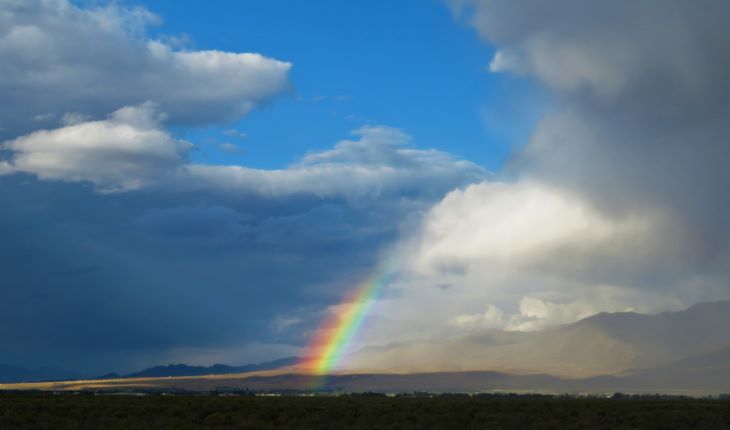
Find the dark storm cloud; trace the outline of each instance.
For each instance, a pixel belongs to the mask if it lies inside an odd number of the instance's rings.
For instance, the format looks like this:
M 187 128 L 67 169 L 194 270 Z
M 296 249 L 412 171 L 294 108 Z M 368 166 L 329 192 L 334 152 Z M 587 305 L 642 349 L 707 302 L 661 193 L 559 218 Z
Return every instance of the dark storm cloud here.
M 493 71 L 514 73 L 537 79 L 551 90 L 556 102 L 554 112 L 543 120 L 526 151 L 520 158 L 526 172 L 575 188 L 591 188 L 585 193 L 618 206 L 637 204 L 644 200 L 689 212 L 694 216 L 727 218 L 729 207 L 726 193 L 719 192 L 730 180 L 723 161 L 730 155 L 730 96 L 727 79 L 730 74 L 730 28 L 727 24 L 730 4 L 722 0 L 682 1 L 629 1 L 585 2 L 569 0 L 554 2 L 457 1 L 452 4 L 473 10 L 468 16 L 482 35 L 498 48 L 490 66 Z
M 497 42 L 499 50 L 492 64 L 493 69 L 532 75 L 553 90 L 558 109 L 542 121 L 516 168 L 561 186 L 577 190 L 603 210 L 616 214 L 642 210 L 660 212 L 669 220 L 676 236 L 673 272 L 684 271 L 678 278 L 708 277 L 707 287 L 729 284 L 727 266 L 730 261 L 730 232 L 726 229 L 730 213 L 730 196 L 726 191 L 730 181 L 726 160 L 730 159 L 730 95 L 727 78 L 730 74 L 730 3 L 708 0 L 689 3 L 680 1 L 602 2 L 597 5 L 574 1 L 552 3 L 529 2 L 516 7 L 500 2 L 477 3 L 476 25 L 485 36 Z
M 319 309 L 331 303 L 369 271 L 381 249 L 397 236 L 403 216 L 420 212 L 446 191 L 485 177 L 482 169 L 434 151 L 417 151 L 403 142 L 369 137 L 370 162 L 347 149 L 359 141 L 346 141 L 329 157 L 327 151 L 310 155 L 306 165 L 273 172 L 255 171 L 255 175 L 276 189 L 275 193 L 264 191 L 254 183 L 203 183 L 185 175 L 133 192 L 100 193 L 92 183 L 50 181 L 19 173 L 0 176 L 4 200 L 0 214 L 3 242 L 0 246 L 3 300 L 0 311 L 1 339 L 5 346 L 0 362 L 49 363 L 85 368 L 134 367 L 173 357 L 176 350 L 236 349 L 253 342 L 301 345 Z M 281 329 L 280 319 L 297 321 Z M 367 172 L 370 168 L 384 171 L 380 176 Z M 386 135 L 407 138 L 401 131 Z

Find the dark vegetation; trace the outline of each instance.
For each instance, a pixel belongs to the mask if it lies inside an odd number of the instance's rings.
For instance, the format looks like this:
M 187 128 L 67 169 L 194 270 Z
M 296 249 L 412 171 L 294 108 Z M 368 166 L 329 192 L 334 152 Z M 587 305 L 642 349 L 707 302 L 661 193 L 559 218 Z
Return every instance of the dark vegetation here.
M 611 399 L 534 396 L 478 396 L 456 395 L 387 397 L 383 395 L 365 395 L 300 397 L 286 396 L 280 397 L 197 395 L 167 395 L 153 394 L 142 397 L 130 395 L 96 395 L 92 393 L 62 394 L 38 393 L 0 394 L 0 429 L 234 429 L 536 429 L 730 429 L 730 400 L 714 400 L 618 397 Z

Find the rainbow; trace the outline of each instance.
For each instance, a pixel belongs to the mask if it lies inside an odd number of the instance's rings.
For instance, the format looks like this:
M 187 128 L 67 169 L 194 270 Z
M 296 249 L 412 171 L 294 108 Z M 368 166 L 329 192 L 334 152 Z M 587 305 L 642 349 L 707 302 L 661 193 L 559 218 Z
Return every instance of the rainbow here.
M 335 370 L 355 338 L 368 314 L 384 287 L 392 280 L 394 273 L 390 264 L 384 264 L 379 266 L 375 273 L 357 288 L 346 295 L 334 311 L 315 332 L 298 367 L 308 372 L 323 377 Z M 312 385 L 317 387 L 322 378 L 318 378 Z

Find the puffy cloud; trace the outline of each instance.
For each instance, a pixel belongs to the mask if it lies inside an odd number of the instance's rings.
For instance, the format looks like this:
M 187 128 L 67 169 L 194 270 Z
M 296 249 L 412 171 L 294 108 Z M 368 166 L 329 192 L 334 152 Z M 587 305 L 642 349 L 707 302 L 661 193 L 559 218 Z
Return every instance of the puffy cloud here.
M 471 314 L 464 314 L 456 316 L 451 320 L 452 324 L 457 326 L 461 329 L 468 329 L 481 331 L 491 329 L 501 329 L 504 325 L 504 314 L 500 309 L 495 306 L 488 304 L 483 312 Z
M 235 153 L 240 152 L 241 148 L 237 145 L 230 143 L 226 142 L 218 144 L 220 145 L 217 146 L 222 150 L 229 153 Z
M 14 168 L 11 164 L 5 161 L 0 161 L 0 176 L 15 173 L 15 169 Z
M 407 253 L 414 267 L 423 272 L 448 268 L 464 270 L 465 266 L 476 266 L 507 261 L 529 263 L 559 250 L 579 245 L 592 249 L 618 235 L 630 237 L 640 230 L 643 223 L 632 219 L 622 220 L 610 220 L 570 194 L 535 183 L 504 184 L 487 182 L 451 192 L 424 217 L 420 235 L 416 242 L 414 252 Z
M 83 122 L 72 121 L 69 125 L 56 129 L 36 131 L 3 144 L 2 148 L 13 152 L 9 164 L 14 171 L 32 173 L 43 179 L 70 181 L 88 181 L 93 183 L 101 190 L 110 191 L 136 189 L 159 180 L 161 176 L 173 171 L 184 162 L 186 153 L 192 147 L 190 143 L 174 139 L 158 126 L 156 109 L 151 103 L 138 106 L 119 109 L 106 120 Z
M 364 344 L 380 344 L 403 341 L 425 336 L 443 339 L 489 329 L 536 330 L 586 317 L 601 311 L 652 311 L 682 307 L 680 297 L 665 295 L 667 284 L 655 285 L 659 281 L 684 282 L 684 287 L 695 278 L 670 268 L 677 258 L 671 245 L 675 237 L 665 234 L 671 230 L 671 221 L 654 212 L 641 212 L 612 216 L 603 213 L 577 194 L 536 182 L 525 181 L 517 183 L 484 182 L 453 191 L 422 216 L 419 229 L 405 237 L 395 248 L 398 275 L 379 305 L 365 334 Z M 693 297 L 689 288 L 684 298 Z M 664 274 L 650 276 L 646 271 Z
M 223 132 L 223 134 L 229 137 L 235 138 L 239 140 L 243 140 L 247 138 L 247 133 L 241 131 L 236 129 L 228 129 Z
M 191 124 L 224 121 L 239 118 L 253 107 L 288 89 L 290 63 L 274 60 L 255 53 L 175 50 L 163 41 L 146 39 L 145 28 L 159 19 L 144 8 L 125 8 L 112 3 L 103 7 L 82 8 L 66 0 L 42 0 L 20 1 L 11 0 L 0 2 L 0 73 L 3 77 L 0 87 L 0 96 L 4 102 L 0 110 L 0 139 L 13 137 L 33 130 L 39 125 L 56 125 L 69 112 L 98 119 L 124 106 L 134 106 L 149 100 L 156 102 L 171 122 Z
M 409 146 L 410 136 L 400 130 L 383 126 L 368 126 L 352 131 L 360 139 L 340 141 L 333 149 L 309 153 L 289 168 L 275 170 L 257 169 L 234 165 L 209 165 L 188 163 L 185 156 L 193 144 L 173 138 L 159 123 L 161 115 L 154 104 L 147 104 L 119 109 L 106 120 L 79 122 L 75 121 L 58 129 L 37 131 L 4 143 L 0 148 L 10 153 L 9 160 L 0 165 L 0 171 L 34 173 L 41 179 L 91 182 L 101 191 L 125 191 L 153 186 L 179 191 L 198 190 L 253 194 L 274 197 L 308 193 L 319 198 L 337 198 L 379 200 L 384 197 L 409 200 L 434 200 L 454 187 L 482 180 L 488 173 L 479 166 L 437 150 L 423 150 Z
M 587 95 L 597 98 L 600 103 L 619 103 L 637 113 L 651 105 L 657 109 L 664 102 L 681 100 L 684 105 L 665 107 L 668 111 L 676 108 L 683 109 L 694 103 L 696 107 L 723 100 L 716 92 L 730 69 L 730 61 L 724 53 L 728 34 L 725 18 L 728 13 L 728 4 L 721 0 L 704 0 L 691 4 L 680 1 L 652 1 L 639 3 L 626 0 L 597 2 L 589 4 L 576 0 L 564 0 L 551 4 L 530 0 L 517 5 L 501 0 L 447 0 L 456 9 L 467 14 L 471 23 L 486 40 L 496 45 L 497 50 L 490 66 L 493 71 L 506 71 L 535 77 L 560 93 L 562 97 Z M 640 102 L 639 106 L 623 105 L 623 101 Z
M 455 186 L 461 186 L 484 179 L 488 173 L 482 168 L 465 160 L 461 160 L 441 151 L 417 149 L 409 146 L 410 136 L 400 130 L 383 126 L 366 126 L 353 132 L 359 139 L 341 141 L 332 149 L 307 154 L 300 161 L 285 169 L 275 170 L 254 169 L 241 166 L 221 166 L 192 164 L 184 167 L 185 174 L 193 178 L 189 181 L 199 187 L 210 187 L 231 192 L 246 192 L 272 196 L 281 196 L 301 193 L 312 194 L 322 198 L 343 197 L 353 200 L 377 200 L 384 196 L 407 199 L 432 199 L 442 195 Z

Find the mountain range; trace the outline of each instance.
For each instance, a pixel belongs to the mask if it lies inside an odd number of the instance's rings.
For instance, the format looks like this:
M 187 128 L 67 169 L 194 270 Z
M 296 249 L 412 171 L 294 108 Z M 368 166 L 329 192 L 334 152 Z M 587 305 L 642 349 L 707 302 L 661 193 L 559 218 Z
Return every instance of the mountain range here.
M 46 367 L 35 369 L 30 369 L 18 366 L 0 365 L 0 383 L 55 381 L 86 379 L 94 379 L 98 380 L 111 379 L 138 378 L 173 377 L 231 374 L 245 373 L 258 371 L 271 370 L 293 365 L 298 361 L 298 357 L 286 357 L 281 359 L 255 364 L 249 364 L 238 366 L 232 366 L 221 364 L 215 364 L 211 366 L 193 366 L 182 364 L 173 364 L 152 367 L 136 372 L 125 374 L 110 373 L 97 377 L 92 377 L 58 367 Z
M 648 315 L 629 312 L 601 313 L 576 322 L 536 332 L 489 331 L 477 335 L 442 341 L 401 343 L 360 350 L 349 359 L 350 372 L 326 376 L 319 388 L 327 390 L 352 391 L 500 391 L 599 392 L 730 393 L 730 301 L 698 304 L 682 311 Z M 209 390 L 221 387 L 260 390 L 285 389 L 307 389 L 312 387 L 312 375 L 298 373 L 296 356 L 254 365 L 237 366 L 215 365 L 210 367 L 178 365 L 159 366 L 126 375 L 106 375 L 115 378 L 106 382 L 50 384 L 53 388 L 82 389 L 87 385 L 97 388 L 140 387 L 166 389 Z M 21 380 L 4 378 L 8 382 Z M 5 367 L 0 367 L 0 378 Z
M 245 373 L 268 370 L 272 370 L 294 365 L 298 362 L 298 358 L 293 356 L 256 364 L 248 364 L 240 366 L 232 366 L 221 364 L 215 364 L 211 366 L 193 366 L 182 364 L 171 364 L 164 366 L 157 366 L 148 368 L 137 372 L 121 375 L 113 373 L 105 375 L 99 379 L 140 378 L 169 377 L 196 376 L 230 374 Z
M 730 347 L 730 301 L 697 304 L 683 311 L 647 315 L 630 312 L 600 313 L 576 322 L 536 332 L 494 331 L 443 341 L 423 341 L 393 344 L 359 351 L 349 359 L 348 365 L 359 373 L 373 373 L 396 370 L 403 373 L 446 371 L 479 371 L 486 370 L 517 374 L 539 373 L 572 378 L 587 378 L 604 375 L 620 376 L 651 369 L 662 369 L 675 363 L 690 363 L 694 360 L 711 360 L 722 356 L 722 351 Z

